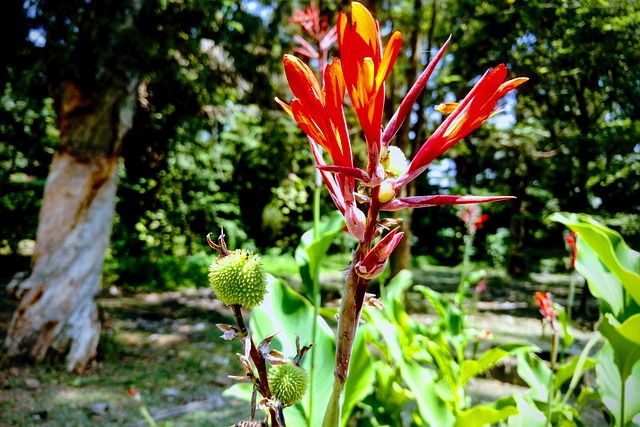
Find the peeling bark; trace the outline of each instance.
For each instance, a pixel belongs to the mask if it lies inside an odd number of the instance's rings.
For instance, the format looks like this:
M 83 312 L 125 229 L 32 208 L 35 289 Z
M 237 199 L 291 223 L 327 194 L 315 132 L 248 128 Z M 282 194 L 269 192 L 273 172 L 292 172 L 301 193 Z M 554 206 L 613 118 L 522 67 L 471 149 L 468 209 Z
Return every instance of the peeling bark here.
M 39 360 L 51 353 L 66 355 L 66 368 L 70 371 L 82 371 L 95 356 L 101 329 L 95 297 L 100 289 L 100 282 L 105 252 L 108 246 L 114 215 L 118 163 L 122 138 L 131 127 L 135 108 L 134 94 L 137 80 L 133 78 L 127 88 L 107 90 L 85 101 L 79 88 L 71 83 L 63 84 L 59 109 L 60 115 L 61 147 L 55 154 L 45 188 L 30 276 L 19 282 L 13 284 L 13 291 L 21 301 L 12 318 L 5 342 L 9 356 L 24 356 Z

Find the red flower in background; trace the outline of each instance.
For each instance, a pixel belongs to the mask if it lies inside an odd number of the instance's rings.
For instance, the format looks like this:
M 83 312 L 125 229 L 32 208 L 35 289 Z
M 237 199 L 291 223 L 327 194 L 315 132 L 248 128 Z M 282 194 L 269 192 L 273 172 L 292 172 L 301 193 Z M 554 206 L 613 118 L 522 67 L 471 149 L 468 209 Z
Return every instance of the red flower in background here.
M 565 237 L 564 235 L 566 245 L 570 253 L 570 268 L 575 268 L 575 263 L 578 251 L 577 246 L 577 242 L 578 234 L 572 231 L 570 231 L 565 233 Z
M 317 46 L 317 48 L 312 45 L 299 35 L 294 35 L 294 39 L 301 47 L 294 48 L 295 52 L 307 57 L 320 60 L 319 68 L 322 73 L 327 62 L 327 53 L 330 47 L 337 39 L 337 30 L 335 26 L 329 27 L 328 22 L 328 16 L 320 18 L 320 10 L 317 4 L 312 1 L 310 5 L 303 10 L 297 9 L 294 10 L 294 17 L 288 19 L 290 22 L 299 24 L 306 34 L 312 37 Z
M 468 230 L 469 234 L 474 234 L 478 230 L 482 228 L 484 224 L 489 218 L 489 214 L 482 214 L 482 210 L 479 205 L 473 204 L 463 206 L 458 213 L 458 217 L 463 221 Z
M 476 229 L 477 230 L 481 229 L 486 221 L 489 219 L 489 215 L 487 214 L 482 214 L 476 221 L 474 225 Z
M 551 299 L 551 294 L 548 292 L 536 292 L 535 295 L 536 301 L 540 309 L 540 313 L 542 314 L 544 319 L 548 321 L 553 325 L 555 324 L 557 317 L 557 312 Z

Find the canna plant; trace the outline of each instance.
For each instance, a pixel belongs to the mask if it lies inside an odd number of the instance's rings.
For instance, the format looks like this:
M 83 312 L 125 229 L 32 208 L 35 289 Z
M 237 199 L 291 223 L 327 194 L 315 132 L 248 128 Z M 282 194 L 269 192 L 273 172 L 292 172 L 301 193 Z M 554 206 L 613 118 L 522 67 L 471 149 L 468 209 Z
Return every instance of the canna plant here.
M 369 376 L 373 375 L 364 356 L 352 363 L 354 346 L 360 355 L 367 355 L 367 348 L 355 337 L 364 304 L 381 308 L 379 301 L 367 292 L 368 284 L 384 271 L 389 257 L 404 235 L 397 221 L 379 217 L 384 213 L 410 208 L 472 204 L 508 200 L 510 196 L 478 197 L 474 196 L 430 195 L 397 197 L 399 190 L 422 174 L 435 159 L 501 110 L 496 105 L 501 98 L 527 80 L 523 77 L 506 81 L 507 69 L 503 63 L 486 72 L 461 102 L 441 104 L 436 110 L 448 116 L 429 138 L 423 143 L 412 161 L 407 161 L 402 151 L 392 145 L 392 141 L 446 50 L 448 39 L 409 91 L 388 123 L 383 125 L 385 82 L 400 52 L 403 36 L 398 32 L 393 32 L 383 50 L 379 24 L 362 4 L 353 2 L 349 13 L 340 12 L 335 29 L 340 56 L 320 67 L 321 84 L 308 64 L 293 55 L 285 55 L 283 59 L 285 74 L 294 97 L 290 103 L 275 98 L 286 113 L 292 117 L 307 136 L 316 167 L 346 225 L 346 231 L 358 241 L 346 273 L 334 344 L 327 337 L 325 324 L 305 299 L 277 281 L 272 281 L 263 304 L 254 308 L 251 329 L 245 326 L 239 304 L 232 301 L 231 305 L 239 327 L 220 325 L 228 339 L 238 337 L 244 342 L 245 352 L 239 356 L 247 370 L 243 378 L 252 381 L 252 422 L 258 393 L 263 396 L 258 406 L 268 410 L 272 426 L 285 426 L 284 405 L 298 410 L 288 413 L 297 419 L 292 425 L 318 426 L 314 408 L 307 397 L 297 404 L 301 393 L 277 395 L 269 383 L 280 376 L 266 373 L 280 371 L 279 365 L 291 363 L 300 368 L 302 356 L 311 346 L 301 347 L 296 339 L 295 358 L 290 362 L 281 352 L 271 349 L 272 342 L 282 344 L 285 352 L 292 353 L 292 330 L 313 329 L 318 351 L 335 354 L 332 387 L 329 376 L 312 375 L 308 382 L 301 373 L 294 382 L 301 391 L 311 382 L 310 398 L 328 402 L 321 423 L 325 427 L 345 425 L 348 415 L 341 412 L 354 407 L 354 399 L 366 389 L 366 384 L 358 380 L 347 382 L 351 368 Z M 366 147 L 366 165 L 356 165 L 345 109 L 347 93 L 362 131 Z M 311 243 L 300 255 L 310 261 L 305 272 L 313 286 L 312 301 L 317 303 L 317 263 L 312 251 L 326 251 L 325 243 Z M 263 328 L 275 325 L 275 318 L 285 314 L 273 305 L 290 303 L 286 310 L 293 313 L 297 320 L 292 325 L 290 317 L 280 322 L 287 336 L 275 337 L 273 331 L 256 346 L 251 335 L 266 336 Z M 319 31 L 317 40 L 332 39 L 334 34 L 315 17 L 304 12 L 297 17 L 299 23 L 308 22 Z M 316 59 L 314 51 L 303 43 L 299 53 L 324 62 L 323 53 Z M 223 236 L 216 244 L 209 239 L 210 245 L 226 257 Z M 312 389 L 328 384 L 323 397 Z M 316 368 L 322 367 L 328 358 L 322 356 L 316 363 Z M 314 242 L 323 241 L 316 230 Z M 301 372 L 295 368 L 287 368 L 289 372 Z
M 498 100 L 528 79 L 520 78 L 505 81 L 507 70 L 503 64 L 487 71 L 461 102 L 444 104 L 438 110 L 449 115 L 430 137 L 424 142 L 410 163 L 397 155 L 399 150 L 392 150 L 391 141 L 410 112 L 416 99 L 439 62 L 449 42 L 445 43 L 405 97 L 388 123 L 383 127 L 383 113 L 385 98 L 385 82 L 401 49 L 402 35 L 397 31 L 392 33 L 383 50 L 378 22 L 362 4 L 353 2 L 350 13 L 341 12 L 337 21 L 337 36 L 340 58 L 334 58 L 324 69 L 321 85 L 312 71 L 300 58 L 286 54 L 283 59 L 286 76 L 294 97 L 290 104 L 275 99 L 307 135 L 315 161 L 335 205 L 344 217 L 347 230 L 358 242 L 345 282 L 339 315 L 334 383 L 323 426 L 339 426 L 341 401 L 351 359 L 351 354 L 368 284 L 383 271 L 392 252 L 403 236 L 399 226 L 387 231 L 388 223 L 379 219 L 380 212 L 444 205 L 478 203 L 507 200 L 509 196 L 484 197 L 439 195 L 396 197 L 397 192 L 427 169 L 431 162 L 499 111 L 496 107 Z M 354 164 L 350 136 L 345 117 L 345 96 L 347 92 L 363 133 L 366 144 L 367 164 L 360 168 Z M 332 163 L 326 163 L 321 148 L 328 153 Z
M 596 369 L 596 380 L 599 396 L 610 412 L 613 426 L 618 427 L 640 425 L 640 333 L 640 253 L 630 248 L 619 234 L 585 214 L 555 213 L 548 219 L 563 224 L 575 233 L 575 269 L 585 277 L 591 293 L 600 303 L 600 317 L 597 328 L 599 334 L 593 339 L 603 339 L 605 343 L 596 353 L 595 358 L 598 362 Z M 591 397 L 599 397 L 594 392 Z

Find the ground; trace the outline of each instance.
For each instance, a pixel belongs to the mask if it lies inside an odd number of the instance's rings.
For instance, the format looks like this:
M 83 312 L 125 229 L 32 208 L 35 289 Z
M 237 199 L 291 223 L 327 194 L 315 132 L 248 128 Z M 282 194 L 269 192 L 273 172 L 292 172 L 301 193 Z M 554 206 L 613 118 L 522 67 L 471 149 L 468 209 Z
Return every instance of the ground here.
M 126 391 L 136 389 L 152 414 L 166 426 L 228 426 L 248 415 L 248 406 L 244 403 L 223 397 L 222 392 L 233 382 L 227 375 L 241 375 L 243 370 L 235 354 L 241 351 L 239 343 L 222 340 L 215 323 L 233 323 L 230 311 L 214 297 L 209 289 L 165 293 L 122 296 L 115 291 L 103 293 L 99 299 L 105 330 L 100 346 L 99 357 L 82 375 L 71 375 L 60 369 L 54 361 L 48 360 L 34 365 L 0 357 L 0 426 L 83 426 L 90 425 L 113 426 L 146 426 L 137 403 Z M 506 282 L 498 278 L 490 279 L 488 288 L 470 317 L 470 323 L 479 330 L 490 330 L 497 342 L 526 340 L 548 350 L 548 336 L 543 335 L 541 323 L 532 298 L 534 290 L 552 290 L 558 301 L 563 303 L 568 281 L 566 277 L 536 276 L 531 280 Z M 514 368 L 507 363 L 504 367 L 469 383 L 469 391 L 475 401 L 494 400 L 502 396 L 525 391 L 519 382 Z M 425 284 L 444 292 L 454 289 L 458 279 L 452 270 L 434 270 L 427 272 L 416 272 L 415 282 Z M 4 338 L 14 303 L 0 286 L 0 339 Z M 570 351 L 577 354 L 589 337 L 590 318 L 583 316 L 583 320 L 575 324 L 576 342 Z M 592 407 L 586 415 L 589 427 L 606 426 L 600 408 Z M 410 296 L 409 310 L 415 318 L 430 321 L 419 301 Z M 593 314 L 597 309 L 590 303 L 589 308 Z M 336 285 L 337 277 L 328 277 Z

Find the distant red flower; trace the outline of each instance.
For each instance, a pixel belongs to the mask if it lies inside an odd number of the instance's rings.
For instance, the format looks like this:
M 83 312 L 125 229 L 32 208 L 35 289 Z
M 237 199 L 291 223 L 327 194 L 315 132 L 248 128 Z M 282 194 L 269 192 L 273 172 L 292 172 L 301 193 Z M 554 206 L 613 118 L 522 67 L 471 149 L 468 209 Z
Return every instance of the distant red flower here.
M 307 57 L 320 60 L 320 70 L 322 73 L 327 62 L 327 53 L 332 44 L 337 40 L 337 31 L 336 26 L 329 27 L 327 15 L 321 18 L 318 5 L 313 0 L 310 5 L 303 10 L 297 9 L 294 10 L 294 17 L 288 19 L 289 21 L 300 25 L 304 32 L 311 37 L 317 46 L 312 46 L 309 42 L 299 35 L 294 35 L 294 39 L 301 47 L 294 48 L 295 52 Z
M 482 214 L 476 221 L 474 225 L 475 225 L 476 230 L 478 230 L 482 228 L 485 222 L 489 219 L 489 215 L 487 214 Z
M 137 401 L 141 400 L 141 398 L 140 393 L 136 390 L 132 389 L 128 389 L 127 392 L 127 394 Z
M 537 304 L 540 308 L 540 312 L 545 320 L 549 321 L 553 325 L 557 318 L 557 312 L 551 299 L 551 294 L 548 292 L 536 292 L 535 296 Z
M 570 266 L 572 269 L 575 268 L 575 263 L 578 251 L 577 246 L 577 242 L 578 234 L 572 231 L 570 231 L 565 234 L 565 242 L 568 249 L 570 253 Z
M 475 293 L 478 297 L 479 296 L 485 292 L 487 288 L 487 284 L 488 282 L 486 278 L 482 278 L 477 284 L 475 288 Z
M 474 204 L 470 204 L 468 205 L 464 205 L 460 210 L 458 214 L 459 218 L 464 222 L 470 234 L 474 234 L 478 230 L 482 228 L 484 224 L 489 218 L 489 214 L 481 214 L 482 210 L 478 205 Z

